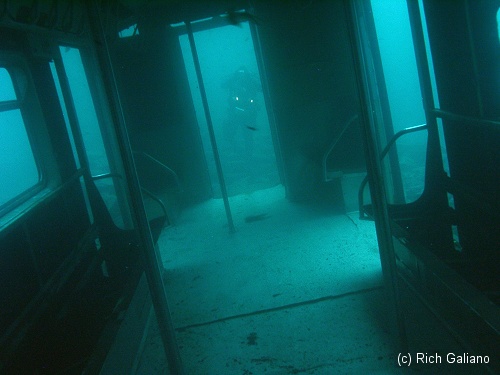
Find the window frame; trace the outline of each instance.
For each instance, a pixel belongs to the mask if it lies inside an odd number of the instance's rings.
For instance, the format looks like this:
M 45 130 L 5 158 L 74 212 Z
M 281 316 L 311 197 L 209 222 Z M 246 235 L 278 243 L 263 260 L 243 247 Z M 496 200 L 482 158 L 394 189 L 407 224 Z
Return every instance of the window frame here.
M 38 139 L 38 133 L 34 128 L 41 125 L 44 127 L 43 131 L 45 132 L 45 122 L 41 111 L 31 75 L 27 63 L 20 54 L 4 51 L 0 51 L 0 68 L 5 69 L 8 73 L 12 82 L 16 96 L 16 100 L 9 100 L 0 102 L 0 112 L 19 109 L 38 174 L 38 182 L 13 197 L 0 205 L 0 228 L 5 220 L 9 221 L 9 214 L 23 208 L 23 204 L 27 203 L 31 199 L 37 197 L 41 199 L 48 192 L 43 192 L 49 185 L 49 180 L 46 166 L 44 160 L 44 154 L 42 151 L 44 141 Z M 40 120 L 35 123 L 32 120 L 36 115 Z M 34 103 L 38 108 L 31 108 Z

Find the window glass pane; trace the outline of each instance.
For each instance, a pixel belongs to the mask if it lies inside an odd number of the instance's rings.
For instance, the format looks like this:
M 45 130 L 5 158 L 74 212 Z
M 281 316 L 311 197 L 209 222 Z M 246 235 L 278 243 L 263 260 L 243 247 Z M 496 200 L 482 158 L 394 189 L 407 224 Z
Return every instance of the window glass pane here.
M 7 101 L 16 100 L 16 96 L 12 80 L 8 72 L 5 68 L 0 68 L 0 101 Z
M 496 14 L 497 27 L 498 33 L 499 43 L 500 41 L 500 8 L 499 8 Z
M 87 154 L 90 170 L 93 175 L 106 173 L 110 170 L 95 108 L 93 103 L 91 94 L 80 53 L 78 49 L 62 46 L 60 49 L 64 66 L 69 83 L 81 131 Z
M 72 149 L 76 164 L 77 168 L 81 167 L 75 144 L 74 137 L 69 121 L 66 107 L 59 80 L 54 62 L 53 61 L 49 63 L 54 80 L 61 107 L 66 126 L 67 131 L 69 136 Z
M 119 37 L 121 38 L 125 38 L 134 36 L 139 35 L 139 30 L 138 32 L 137 24 L 134 24 L 127 28 L 120 31 L 119 32 Z
M 105 145 L 97 111 L 95 106 L 92 94 L 99 94 L 99 88 L 95 92 L 91 92 L 91 83 L 95 81 L 92 76 L 87 77 L 82 56 L 79 49 L 63 46 L 59 46 L 65 73 L 67 77 L 72 99 L 75 109 L 79 127 L 89 166 L 90 171 L 93 176 L 109 173 L 111 171 L 106 147 L 109 143 Z M 120 206 L 126 204 L 125 196 L 119 196 L 117 189 L 123 194 L 123 186 L 119 186 L 124 182 L 117 178 L 105 178 L 94 181 L 116 225 L 121 228 L 125 227 L 123 214 L 127 208 Z M 65 102 L 64 101 L 59 90 L 61 103 Z M 53 73 L 55 78 L 57 73 Z M 100 113 L 102 116 L 102 108 Z
M 20 109 L 0 112 L 0 175 L 2 179 L 0 186 L 0 206 L 19 195 L 36 184 L 40 181 L 40 177 L 33 153 L 21 114 Z

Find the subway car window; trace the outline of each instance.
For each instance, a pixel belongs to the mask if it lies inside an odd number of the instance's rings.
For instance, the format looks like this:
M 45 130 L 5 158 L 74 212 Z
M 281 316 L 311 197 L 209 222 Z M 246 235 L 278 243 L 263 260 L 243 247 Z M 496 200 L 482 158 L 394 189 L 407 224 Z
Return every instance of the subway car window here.
M 405 129 L 425 123 L 425 118 L 412 38 L 406 2 L 401 0 L 387 2 L 371 1 L 376 32 L 389 104 L 393 130 L 394 135 Z M 388 202 L 393 203 L 407 203 L 416 201 L 423 193 L 426 160 L 427 132 L 424 130 L 405 134 L 397 140 L 383 161 L 385 169 L 394 175 L 386 181 L 395 183 L 400 178 L 395 174 L 400 174 L 402 193 L 398 199 L 397 188 L 388 188 Z M 391 153 L 397 154 L 399 168 L 392 167 Z M 384 139 L 381 146 L 385 146 Z M 394 195 L 389 193 L 395 191 Z
M 34 187 L 41 183 L 41 174 L 38 167 L 21 111 L 21 103 L 17 98 L 13 80 L 9 72 L 6 68 L 0 68 L 0 101 L 0 123 L 1 127 L 0 146 L 0 174 L 2 177 L 2 183 L 0 189 L 0 213 L 4 213 L 8 208 L 8 203 L 24 195 Z
M 496 14 L 497 27 L 498 31 L 498 36 L 499 42 L 500 44 L 500 8 L 499 8 Z
M 91 173 L 94 175 L 108 173 L 110 169 L 103 140 L 99 126 L 98 120 L 88 82 L 79 49 L 62 46 L 60 50 L 66 74 L 67 75 L 82 135 L 85 145 Z
M 84 147 L 89 169 L 95 184 L 111 214 L 114 223 L 121 228 L 131 226 L 128 210 L 127 195 L 124 186 L 125 182 L 123 170 L 117 155 L 116 145 L 108 126 L 110 121 L 109 114 L 100 102 L 103 94 L 100 84 L 96 67 L 85 54 L 90 52 L 60 44 L 59 49 L 61 60 L 54 60 L 50 64 L 63 114 L 77 164 L 78 165 L 84 162 L 79 160 L 73 138 L 73 132 L 68 114 L 67 101 L 71 101 L 74 107 L 77 123 Z M 65 74 L 69 87 L 69 92 L 63 92 L 60 74 Z
M 67 131 L 70 136 L 70 141 L 77 168 L 80 168 L 81 164 L 78 156 L 75 144 L 73 132 L 70 126 L 68 115 L 65 103 L 63 96 L 60 81 L 56 69 L 54 61 L 52 61 L 49 63 L 52 74 L 61 106 L 66 127 Z

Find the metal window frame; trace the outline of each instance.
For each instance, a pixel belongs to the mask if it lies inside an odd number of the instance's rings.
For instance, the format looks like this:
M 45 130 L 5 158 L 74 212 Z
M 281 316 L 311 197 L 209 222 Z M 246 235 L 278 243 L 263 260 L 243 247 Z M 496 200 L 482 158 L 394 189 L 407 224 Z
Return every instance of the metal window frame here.
M 31 96 L 36 97 L 36 93 L 32 92 L 33 84 L 29 71 L 23 58 L 18 53 L 0 51 L 0 67 L 5 69 L 9 75 L 16 94 L 16 99 L 0 102 L 0 112 L 5 112 L 19 109 L 28 139 L 29 144 L 38 173 L 38 181 L 34 184 L 0 205 L 0 220 L 10 212 L 22 205 L 30 199 L 34 197 L 48 186 L 48 179 L 46 171 L 46 167 L 40 149 L 42 147 L 37 140 L 32 130 L 23 113 L 28 109 L 24 108 L 26 101 L 26 97 Z M 23 74 L 26 81 L 26 86 L 25 90 L 20 90 L 18 75 Z

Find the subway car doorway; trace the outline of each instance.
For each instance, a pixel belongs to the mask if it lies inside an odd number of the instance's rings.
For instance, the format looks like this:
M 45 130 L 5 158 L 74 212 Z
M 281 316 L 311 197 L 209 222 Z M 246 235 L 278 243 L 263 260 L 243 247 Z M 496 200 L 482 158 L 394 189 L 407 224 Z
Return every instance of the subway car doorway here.
M 196 31 L 196 25 L 208 21 L 192 22 L 195 29 L 193 35 L 205 91 L 201 92 L 193 59 L 193 53 L 188 34 L 181 34 L 179 38 L 199 127 L 211 180 L 214 199 L 221 197 L 220 178 L 217 173 L 213 147 L 216 147 L 222 168 L 222 173 L 228 196 L 231 197 L 277 186 L 280 182 L 266 104 L 251 32 L 248 22 Z M 215 137 L 215 145 L 211 143 L 208 124 L 202 100 L 205 93 Z

